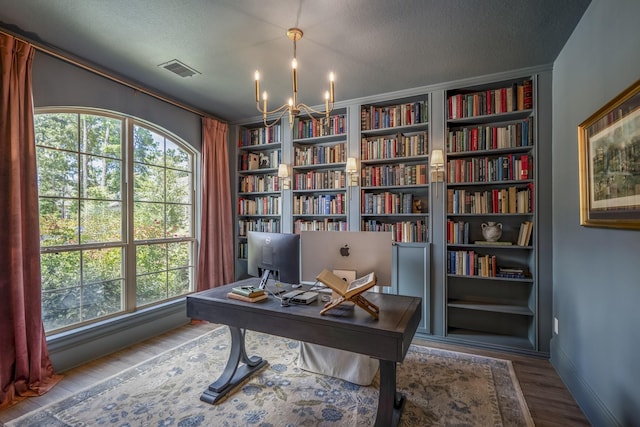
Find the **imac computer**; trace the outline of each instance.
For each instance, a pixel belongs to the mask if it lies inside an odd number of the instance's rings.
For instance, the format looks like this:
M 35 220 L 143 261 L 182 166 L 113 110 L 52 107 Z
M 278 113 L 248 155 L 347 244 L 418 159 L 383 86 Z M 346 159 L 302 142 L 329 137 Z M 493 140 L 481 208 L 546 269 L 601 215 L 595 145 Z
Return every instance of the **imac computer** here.
M 324 269 L 331 271 L 336 270 L 355 271 L 357 277 L 363 276 L 371 272 L 375 273 L 378 286 L 390 286 L 392 271 L 392 232 L 374 232 L 316 231 L 301 231 L 301 269 L 303 283 L 314 283 L 318 274 Z
M 249 275 L 256 277 L 261 277 L 259 288 L 264 289 L 267 283 L 269 276 L 278 281 L 291 284 L 298 284 L 300 281 L 300 236 L 296 234 L 277 233 L 249 231 L 247 236 L 248 242 L 248 264 L 247 271 Z

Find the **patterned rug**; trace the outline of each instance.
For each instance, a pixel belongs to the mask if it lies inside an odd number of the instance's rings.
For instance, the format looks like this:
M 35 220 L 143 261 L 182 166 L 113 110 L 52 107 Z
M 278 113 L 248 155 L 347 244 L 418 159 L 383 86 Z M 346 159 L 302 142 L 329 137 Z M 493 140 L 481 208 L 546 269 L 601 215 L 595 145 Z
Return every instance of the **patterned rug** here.
M 230 344 L 229 328 L 222 327 L 155 357 L 74 395 L 8 423 L 11 427 L 38 426 L 152 426 L 156 427 L 241 426 L 276 427 L 289 426 L 372 426 L 376 417 L 378 394 L 378 374 L 371 386 L 360 386 L 341 380 L 300 370 L 296 365 L 299 342 L 250 331 L 246 333 L 247 355 L 261 355 L 269 364 L 239 387 L 220 404 L 212 405 L 199 401 L 200 395 L 225 367 Z M 407 399 L 399 426 L 534 426 L 510 362 L 502 360 L 412 345 L 404 361 L 397 369 L 397 386 Z

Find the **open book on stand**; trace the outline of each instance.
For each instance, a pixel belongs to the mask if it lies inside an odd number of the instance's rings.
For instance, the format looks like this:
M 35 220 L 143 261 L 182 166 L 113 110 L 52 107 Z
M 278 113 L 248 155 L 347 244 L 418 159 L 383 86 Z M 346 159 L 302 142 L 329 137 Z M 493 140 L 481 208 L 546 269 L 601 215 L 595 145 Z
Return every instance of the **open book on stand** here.
M 378 319 L 379 308 L 374 304 L 369 301 L 361 294 L 376 285 L 376 274 L 372 272 L 355 280 L 348 282 L 342 279 L 338 276 L 325 269 L 315 278 L 319 281 L 335 292 L 334 298 L 326 304 L 320 313 L 324 314 L 329 310 L 336 307 L 346 301 L 352 302 L 362 308 L 369 313 L 376 319 Z

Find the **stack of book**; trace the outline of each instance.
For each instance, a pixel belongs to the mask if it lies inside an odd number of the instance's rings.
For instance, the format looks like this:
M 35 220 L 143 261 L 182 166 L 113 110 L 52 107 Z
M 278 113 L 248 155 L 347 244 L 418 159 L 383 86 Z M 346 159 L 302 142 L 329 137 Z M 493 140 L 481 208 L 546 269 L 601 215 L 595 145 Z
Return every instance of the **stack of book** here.
M 228 298 L 229 298 L 247 302 L 258 302 L 267 299 L 268 295 L 266 291 L 262 289 L 256 288 L 252 286 L 237 286 L 232 288 L 231 292 L 226 293 Z

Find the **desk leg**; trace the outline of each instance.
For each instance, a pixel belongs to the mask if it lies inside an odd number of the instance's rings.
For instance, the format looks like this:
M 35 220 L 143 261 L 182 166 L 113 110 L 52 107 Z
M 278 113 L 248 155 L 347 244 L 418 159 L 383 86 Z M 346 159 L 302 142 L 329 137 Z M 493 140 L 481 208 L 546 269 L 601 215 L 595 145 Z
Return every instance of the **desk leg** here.
M 205 390 L 201 395 L 200 400 L 211 404 L 215 404 L 227 394 L 236 386 L 241 383 L 248 377 L 266 365 L 267 361 L 257 356 L 252 357 L 248 357 L 245 349 L 244 330 L 233 326 L 229 326 L 231 337 L 231 347 L 229 356 L 226 367 L 220 377 Z
M 378 408 L 375 424 L 375 427 L 393 427 L 398 426 L 400 418 L 405 402 L 405 397 L 396 391 L 396 363 L 391 361 L 380 360 L 380 384 Z

